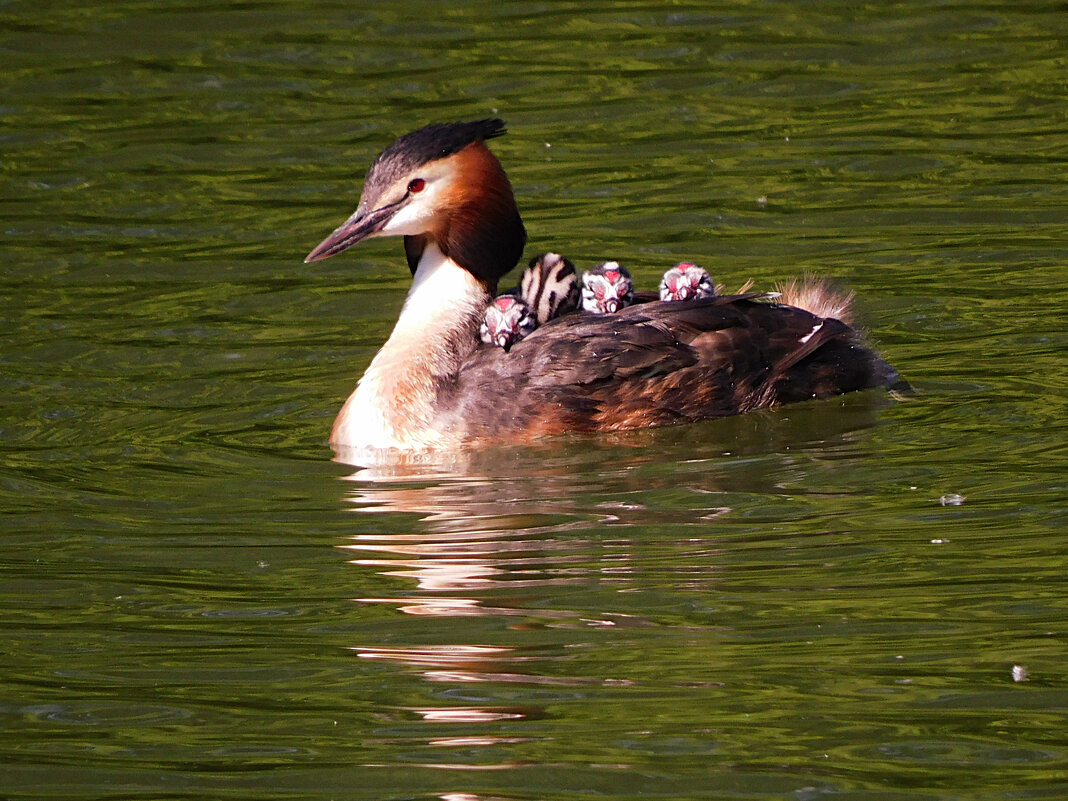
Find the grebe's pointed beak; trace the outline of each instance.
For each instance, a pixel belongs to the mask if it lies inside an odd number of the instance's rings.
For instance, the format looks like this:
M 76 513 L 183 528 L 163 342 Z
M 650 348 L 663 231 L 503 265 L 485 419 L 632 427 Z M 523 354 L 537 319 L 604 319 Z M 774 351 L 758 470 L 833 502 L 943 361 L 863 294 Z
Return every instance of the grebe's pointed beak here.
M 315 262 L 337 254 L 364 240 L 377 234 L 388 222 L 399 209 L 407 198 L 364 213 L 359 209 L 348 219 L 314 249 L 305 259 L 305 263 Z

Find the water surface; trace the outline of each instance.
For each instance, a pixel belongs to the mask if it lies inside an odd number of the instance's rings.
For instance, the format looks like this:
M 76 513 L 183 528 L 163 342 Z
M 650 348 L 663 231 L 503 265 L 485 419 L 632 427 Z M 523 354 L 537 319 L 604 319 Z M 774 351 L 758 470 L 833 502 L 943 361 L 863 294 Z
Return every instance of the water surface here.
M 0 135 L 5 155 L 0 182 L 0 423 L 1 795 L 39 799 L 322 798 L 478 800 L 612 798 L 1058 799 L 1068 793 L 1065 411 L 1068 110 L 1063 7 L 1057 4 L 621 3 L 571 4 L 11 4 L 0 5 Z M 513 181 L 531 237 L 529 253 L 559 248 L 582 266 L 614 256 L 648 288 L 678 259 L 698 261 L 730 287 L 751 278 L 761 287 L 810 271 L 856 290 L 870 338 L 919 391 L 903 401 L 876 392 L 680 428 L 498 448 L 422 469 L 362 471 L 333 462 L 325 440 L 335 411 L 391 327 L 409 282 L 398 242 L 382 240 L 310 267 L 301 258 L 353 209 L 367 164 L 394 136 L 432 121 L 502 115 L 511 133 L 493 143 Z

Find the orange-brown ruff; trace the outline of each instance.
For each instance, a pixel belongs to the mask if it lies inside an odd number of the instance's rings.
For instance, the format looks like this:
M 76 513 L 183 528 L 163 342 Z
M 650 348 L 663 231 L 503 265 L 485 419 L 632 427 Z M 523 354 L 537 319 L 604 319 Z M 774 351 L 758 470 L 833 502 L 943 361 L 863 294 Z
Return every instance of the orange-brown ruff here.
M 500 119 L 433 125 L 400 137 L 371 165 L 357 211 L 307 256 L 309 263 L 330 256 L 372 236 L 401 235 L 414 282 L 393 333 L 373 361 L 336 419 L 330 440 L 335 447 L 361 451 L 435 449 L 503 439 L 519 441 L 571 431 L 609 431 L 682 422 L 736 414 L 776 404 L 830 396 L 866 388 L 904 385 L 894 369 L 869 348 L 848 324 L 850 296 L 838 295 L 819 282 L 795 284 L 788 295 L 799 306 L 771 302 L 760 292 L 685 301 L 641 303 L 606 317 L 577 313 L 549 321 L 507 351 L 480 343 L 477 328 L 500 279 L 519 262 L 526 236 L 507 176 L 484 141 L 505 133 Z

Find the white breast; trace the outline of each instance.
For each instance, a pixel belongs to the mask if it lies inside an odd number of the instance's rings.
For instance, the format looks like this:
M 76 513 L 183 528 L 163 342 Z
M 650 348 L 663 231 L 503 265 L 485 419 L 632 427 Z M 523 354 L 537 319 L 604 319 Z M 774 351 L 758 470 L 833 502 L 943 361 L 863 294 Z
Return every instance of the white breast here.
M 439 447 L 446 444 L 450 433 L 435 430 L 431 425 L 439 381 L 455 373 L 462 358 L 476 346 L 476 324 L 489 298 L 484 288 L 470 273 L 445 256 L 432 242 L 424 251 L 399 318 L 391 336 L 376 355 L 354 391 L 342 408 L 332 430 L 331 444 L 350 448 L 385 449 L 410 449 Z

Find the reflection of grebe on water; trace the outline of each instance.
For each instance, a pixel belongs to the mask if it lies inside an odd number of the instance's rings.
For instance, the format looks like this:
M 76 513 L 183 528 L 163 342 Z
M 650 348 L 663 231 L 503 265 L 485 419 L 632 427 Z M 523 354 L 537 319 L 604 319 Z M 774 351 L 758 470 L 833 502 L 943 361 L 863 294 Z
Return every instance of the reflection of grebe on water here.
M 536 727 L 523 724 L 553 714 L 545 695 L 606 693 L 641 682 L 645 673 L 613 667 L 611 675 L 598 668 L 597 649 L 622 647 L 634 637 L 656 636 L 658 627 L 675 625 L 663 597 L 715 598 L 731 562 L 723 545 L 753 525 L 730 507 L 781 494 L 784 474 L 794 481 L 807 462 L 817 470 L 824 447 L 835 454 L 875 421 L 870 397 L 854 396 L 830 413 L 820 404 L 783 414 L 751 415 L 682 429 L 665 428 L 598 437 L 593 447 L 582 437 L 531 447 L 500 447 L 451 458 L 447 465 L 363 469 L 347 477 L 347 500 L 354 514 L 353 534 L 341 544 L 355 570 L 376 574 L 361 576 L 355 602 L 370 611 L 368 629 L 350 646 L 372 673 L 378 669 L 408 671 L 427 683 L 426 691 L 384 713 L 417 720 L 425 747 L 458 749 L 466 758 L 449 760 L 449 767 L 511 767 L 499 748 L 536 736 Z M 837 437 L 827 439 L 829 421 L 840 427 Z M 688 671 L 681 682 L 705 681 Z M 441 768 L 431 752 L 423 764 Z

